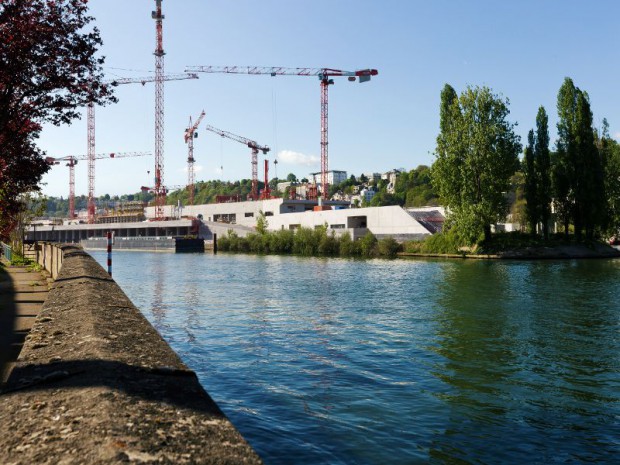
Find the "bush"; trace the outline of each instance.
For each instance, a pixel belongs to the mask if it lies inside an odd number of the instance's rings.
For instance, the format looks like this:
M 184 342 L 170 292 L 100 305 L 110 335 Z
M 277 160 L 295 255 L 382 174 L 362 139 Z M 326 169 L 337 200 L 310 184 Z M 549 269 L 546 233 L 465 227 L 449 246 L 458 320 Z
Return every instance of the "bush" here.
M 291 230 L 280 230 L 273 233 L 268 233 L 269 242 L 269 246 L 271 253 L 282 254 L 289 254 L 293 252 L 294 236 L 294 232 Z
M 358 256 L 361 254 L 360 243 L 352 241 L 350 234 L 346 233 L 341 236 L 339 242 L 339 255 L 343 257 L 349 257 Z
M 360 239 L 360 245 L 361 255 L 365 257 L 371 257 L 375 256 L 376 252 L 377 240 L 372 232 L 368 231 L 363 238 Z
M 377 244 L 377 251 L 378 255 L 388 258 L 396 258 L 397 254 L 401 249 L 401 245 L 397 241 L 391 237 L 380 239 Z
M 318 238 L 320 241 L 320 235 L 316 235 L 313 229 L 303 227 L 298 229 L 297 229 L 294 235 L 293 248 L 293 253 L 298 255 L 307 256 L 312 256 L 317 254 L 318 248 Z
M 335 237 L 335 233 L 333 230 L 331 234 L 324 233 L 319 242 L 318 247 L 318 251 L 320 255 L 327 256 L 337 256 L 339 253 L 339 240 Z

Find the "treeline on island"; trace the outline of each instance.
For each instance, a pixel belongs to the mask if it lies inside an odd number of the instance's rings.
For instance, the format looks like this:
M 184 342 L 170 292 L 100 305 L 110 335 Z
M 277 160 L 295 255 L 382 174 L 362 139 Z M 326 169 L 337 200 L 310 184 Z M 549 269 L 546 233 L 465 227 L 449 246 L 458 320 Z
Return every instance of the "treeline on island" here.
M 609 126 L 605 118 L 601 128 L 595 128 L 588 93 L 576 87 L 571 78 L 565 78 L 557 97 L 558 118 L 555 151 L 551 151 L 547 111 L 540 107 L 536 116 L 536 127 L 529 132 L 523 160 L 518 159 L 522 149 L 520 138 L 514 132 L 515 124 L 508 121 L 508 100 L 496 95 L 487 87 L 469 87 L 459 95 L 447 84 L 442 91 L 440 109 L 440 131 L 437 139 L 436 160 L 431 169 L 431 179 L 443 205 L 449 213 L 442 234 L 431 239 L 419 248 L 454 252 L 464 247 L 471 249 L 492 249 L 563 243 L 590 243 L 615 236 L 620 228 L 620 146 L 609 134 Z M 505 222 L 509 212 L 529 235 L 513 234 L 510 242 L 505 235 L 492 234 L 492 225 Z M 515 193 L 510 203 L 509 191 Z

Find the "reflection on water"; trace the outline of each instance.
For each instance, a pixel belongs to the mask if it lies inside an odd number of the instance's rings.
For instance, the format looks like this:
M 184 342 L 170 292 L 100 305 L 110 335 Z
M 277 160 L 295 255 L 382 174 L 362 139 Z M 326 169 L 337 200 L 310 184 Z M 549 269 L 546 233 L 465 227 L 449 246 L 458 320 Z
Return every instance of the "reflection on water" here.
M 118 253 L 115 257 L 115 279 L 191 368 L 197 371 L 203 385 L 268 464 L 551 463 L 614 463 L 620 452 L 620 322 L 618 282 L 620 267 L 616 261 L 517 262 L 429 261 L 357 261 L 267 257 Z M 93 253 L 103 263 L 106 254 Z

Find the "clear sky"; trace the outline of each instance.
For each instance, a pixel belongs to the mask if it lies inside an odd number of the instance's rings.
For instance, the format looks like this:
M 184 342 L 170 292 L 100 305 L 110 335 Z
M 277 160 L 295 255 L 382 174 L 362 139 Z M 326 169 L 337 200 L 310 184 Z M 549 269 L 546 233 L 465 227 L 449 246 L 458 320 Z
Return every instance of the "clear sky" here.
M 525 142 L 528 130 L 534 126 L 537 109 L 542 104 L 550 115 L 551 139 L 555 142 L 556 94 L 566 75 L 589 94 L 596 125 L 607 117 L 612 135 L 620 139 L 620 96 L 618 90 L 620 0 L 312 0 L 163 0 L 165 73 L 177 73 L 192 65 L 243 65 L 355 69 L 376 68 L 380 74 L 363 85 L 338 77 L 330 88 L 329 125 L 329 168 L 357 174 L 432 164 L 438 127 L 439 93 L 446 82 L 460 92 L 468 85 L 486 86 L 510 100 L 510 121 L 518 123 L 517 132 Z M 201 74 L 199 80 L 166 82 L 165 91 L 165 185 L 185 185 L 187 178 L 186 168 L 187 150 L 182 135 L 190 120 L 206 110 L 204 122 L 271 147 L 270 161 L 278 154 L 277 177 L 284 178 L 291 172 L 301 177 L 320 170 L 320 86 L 317 77 Z M 155 25 L 151 17 L 155 0 L 89 0 L 91 12 L 104 40 L 105 70 L 109 78 L 146 76 L 154 73 Z M 96 152 L 154 151 L 154 84 L 118 86 L 119 104 L 96 109 Z M 196 180 L 251 178 L 250 149 L 199 128 L 199 137 L 195 140 Z M 96 195 L 135 193 L 144 185 L 153 185 L 153 157 L 97 161 Z M 87 142 L 86 117 L 69 127 L 45 126 L 39 145 L 51 156 L 86 154 Z M 44 194 L 67 197 L 69 172 L 64 166 L 55 166 L 44 178 Z M 76 195 L 87 194 L 87 161 L 76 166 Z M 270 179 L 276 175 L 271 164 Z M 259 178 L 264 177 L 259 163 Z

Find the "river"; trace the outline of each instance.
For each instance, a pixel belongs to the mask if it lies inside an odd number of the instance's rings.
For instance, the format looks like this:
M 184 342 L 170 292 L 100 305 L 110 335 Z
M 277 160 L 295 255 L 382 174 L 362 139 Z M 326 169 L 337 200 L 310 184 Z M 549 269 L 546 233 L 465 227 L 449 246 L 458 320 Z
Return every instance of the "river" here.
M 525 261 L 355 260 L 265 256 L 115 252 L 113 277 L 190 368 L 196 371 L 203 386 L 267 464 L 315 464 L 618 463 L 620 456 L 620 260 Z M 90 252 L 105 267 L 106 253 Z

